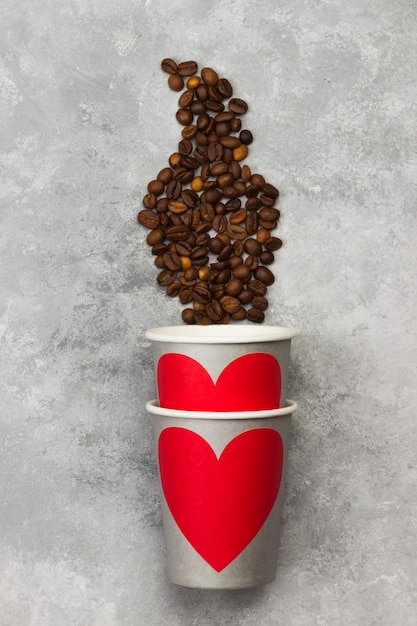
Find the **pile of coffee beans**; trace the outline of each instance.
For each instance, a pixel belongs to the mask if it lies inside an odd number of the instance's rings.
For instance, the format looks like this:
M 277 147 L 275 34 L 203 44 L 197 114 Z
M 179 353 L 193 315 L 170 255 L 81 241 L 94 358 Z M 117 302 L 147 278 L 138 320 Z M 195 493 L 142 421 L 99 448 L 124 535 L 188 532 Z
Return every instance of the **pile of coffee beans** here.
M 178 297 L 183 306 L 182 319 L 187 324 L 215 324 L 241 320 L 263 323 L 268 305 L 267 288 L 274 283 L 274 275 L 269 267 L 274 260 L 274 254 L 282 245 L 281 239 L 272 235 L 281 214 L 276 206 L 279 194 L 278 189 L 266 181 L 261 174 L 251 172 L 250 166 L 241 162 L 247 157 L 253 138 L 251 131 L 243 128 L 241 117 L 248 111 L 248 103 L 234 96 L 232 86 L 228 79 L 219 77 L 214 69 L 204 66 L 199 75 L 196 61 L 177 62 L 166 57 L 161 64 L 162 70 L 168 74 L 168 84 L 172 90 L 180 92 L 176 119 L 183 128 L 177 150 L 169 156 L 168 163 L 148 185 L 138 217 L 139 224 L 150 230 L 147 239 L 158 269 L 157 281 L 170 297 Z

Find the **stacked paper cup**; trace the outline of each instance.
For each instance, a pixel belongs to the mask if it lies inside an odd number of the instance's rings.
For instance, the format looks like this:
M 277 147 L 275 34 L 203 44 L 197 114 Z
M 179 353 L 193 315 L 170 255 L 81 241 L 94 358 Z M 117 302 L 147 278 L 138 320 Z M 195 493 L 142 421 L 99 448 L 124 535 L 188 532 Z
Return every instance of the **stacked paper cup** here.
M 167 327 L 151 329 L 146 334 L 152 346 L 159 399 L 147 403 L 147 410 L 152 414 L 160 478 L 163 520 L 169 580 L 177 584 L 190 587 L 228 589 L 259 586 L 273 581 L 276 575 L 285 468 L 288 450 L 291 415 L 298 406 L 286 397 L 291 340 L 298 333 L 290 328 L 267 326 L 218 326 Z

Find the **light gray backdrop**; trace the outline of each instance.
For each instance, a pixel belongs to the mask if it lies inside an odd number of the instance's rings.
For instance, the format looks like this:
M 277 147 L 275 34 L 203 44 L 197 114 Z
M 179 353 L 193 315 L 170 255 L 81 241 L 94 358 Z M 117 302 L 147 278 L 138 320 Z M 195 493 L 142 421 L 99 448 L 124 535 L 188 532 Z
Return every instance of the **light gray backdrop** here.
M 417 7 L 413 0 L 286 0 L 232 1 L 100 0 L 3 0 L 0 7 L 1 245 L 0 312 L 0 626 L 211 626 L 216 624 L 278 626 L 415 626 L 417 601 L 416 330 L 416 245 Z M 210 66 L 231 80 L 236 94 L 250 102 L 245 124 L 256 136 L 247 162 L 281 190 L 280 236 L 286 241 L 273 268 L 278 278 L 271 290 L 267 323 L 296 326 L 301 332 L 293 345 L 290 394 L 300 405 L 294 419 L 277 580 L 262 589 L 221 593 L 178 588 L 166 582 L 156 468 L 150 420 L 143 407 L 155 392 L 149 345 L 143 334 L 149 326 L 181 323 L 179 301 L 168 299 L 155 283 L 156 270 L 136 218 L 146 186 L 176 149 L 180 128 L 175 120 L 177 95 L 168 89 L 159 61 L 166 56 Z

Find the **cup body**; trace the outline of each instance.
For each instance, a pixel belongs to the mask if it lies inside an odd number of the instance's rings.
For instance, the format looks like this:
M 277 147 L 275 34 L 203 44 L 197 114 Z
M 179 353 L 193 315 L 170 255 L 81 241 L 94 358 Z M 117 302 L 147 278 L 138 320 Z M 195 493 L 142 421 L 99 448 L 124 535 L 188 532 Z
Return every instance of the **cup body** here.
M 297 407 L 295 402 L 287 401 L 282 409 L 253 412 L 188 412 L 160 407 L 157 399 L 147 403 L 146 408 L 152 416 L 158 462 L 168 579 L 181 586 L 210 589 L 234 589 L 260 586 L 273 581 L 276 575 L 281 514 L 284 495 L 284 479 L 290 433 L 291 414 Z
M 162 407 L 188 411 L 254 411 L 275 409 L 284 406 L 286 395 L 291 345 L 291 340 L 297 333 L 294 329 L 274 326 L 220 325 L 216 326 L 179 326 L 155 328 L 147 331 L 146 336 L 151 342 L 159 402 Z

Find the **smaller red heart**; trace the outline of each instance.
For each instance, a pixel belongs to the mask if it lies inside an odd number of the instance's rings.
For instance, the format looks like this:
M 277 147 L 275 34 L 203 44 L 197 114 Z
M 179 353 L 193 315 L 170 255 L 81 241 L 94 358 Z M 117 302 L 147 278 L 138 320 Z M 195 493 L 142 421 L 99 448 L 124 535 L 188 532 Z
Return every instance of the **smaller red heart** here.
M 160 406 L 166 408 L 191 411 L 255 411 L 279 408 L 281 392 L 281 371 L 277 359 L 269 353 L 256 352 L 240 356 L 229 363 L 220 374 L 215 383 L 205 368 L 197 361 L 189 356 L 175 353 L 167 353 L 160 357 L 157 368 L 158 391 Z

